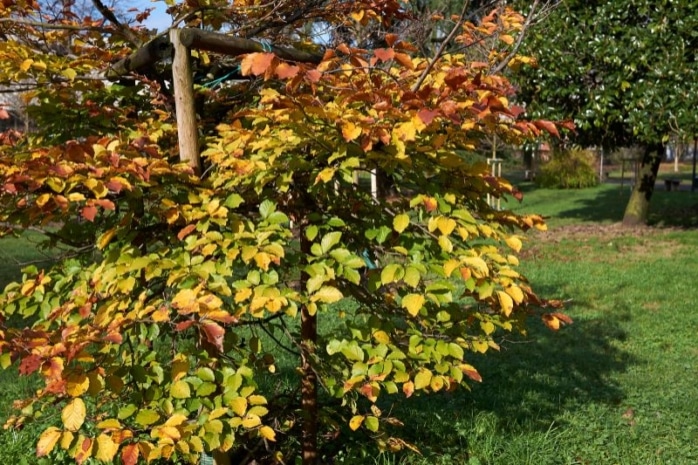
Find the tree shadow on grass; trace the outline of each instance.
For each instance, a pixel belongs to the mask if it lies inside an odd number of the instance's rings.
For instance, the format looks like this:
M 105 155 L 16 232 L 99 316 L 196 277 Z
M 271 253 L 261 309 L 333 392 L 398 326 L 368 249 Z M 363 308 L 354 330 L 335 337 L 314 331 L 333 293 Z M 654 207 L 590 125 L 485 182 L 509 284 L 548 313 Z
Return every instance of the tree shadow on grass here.
M 527 211 L 541 212 L 545 215 L 549 215 L 556 219 L 572 222 L 614 223 L 622 221 L 625 210 L 631 193 L 630 186 L 610 183 L 599 187 L 574 191 L 562 190 L 546 190 L 542 192 L 537 192 L 536 199 L 526 204 L 526 198 L 524 194 L 524 202 Z M 698 193 L 685 190 L 668 192 L 658 182 L 650 202 L 649 224 L 653 226 L 666 227 L 694 228 L 698 227 Z M 562 199 L 567 198 L 572 199 L 569 206 L 558 211 L 548 212 L 552 205 L 560 205 Z M 523 193 L 531 192 L 537 189 L 533 184 L 528 183 L 521 186 Z
M 468 359 L 479 371 L 483 378 L 483 383 L 473 383 L 471 393 L 460 390 L 452 394 L 437 394 L 399 402 L 397 416 L 405 422 L 405 427 L 397 433 L 418 443 L 424 454 L 438 456 L 446 451 L 462 450 L 462 458 L 467 456 L 468 444 L 477 432 L 477 417 L 484 414 L 494 418 L 491 428 L 501 433 L 546 432 L 553 426 L 564 426 L 564 414 L 589 404 L 620 405 L 625 397 L 622 387 L 614 379 L 615 375 L 626 371 L 630 365 L 638 363 L 631 355 L 619 348 L 627 336 L 621 325 L 629 316 L 629 312 L 619 309 L 612 314 L 590 316 L 592 312 L 572 312 L 590 315 L 578 317 L 574 324 L 554 333 L 538 323 L 531 324 L 528 338 L 510 338 L 502 342 L 502 351 Z M 554 293 L 549 289 L 540 289 L 543 295 Z M 579 301 L 575 307 L 585 307 Z

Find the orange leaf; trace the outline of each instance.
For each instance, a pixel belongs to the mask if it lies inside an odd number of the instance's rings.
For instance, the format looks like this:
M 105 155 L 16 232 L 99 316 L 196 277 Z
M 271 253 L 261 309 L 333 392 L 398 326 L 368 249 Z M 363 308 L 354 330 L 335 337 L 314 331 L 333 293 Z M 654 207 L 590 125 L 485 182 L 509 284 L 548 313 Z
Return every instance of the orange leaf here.
M 36 448 L 36 453 L 37 457 L 42 457 L 48 455 L 52 451 L 59 439 L 62 433 L 58 428 L 54 427 L 49 427 L 41 434 Z
M 300 71 L 300 67 L 295 65 L 291 65 L 282 62 L 276 67 L 275 72 L 277 76 L 281 79 L 287 79 L 296 77 Z
M 97 211 L 96 207 L 93 205 L 88 205 L 83 208 L 81 213 L 83 218 L 87 220 L 88 221 L 93 222 L 95 217 L 96 217 Z
M 539 129 L 543 129 L 552 135 L 556 137 L 560 137 L 559 133 L 555 124 L 550 121 L 544 120 L 539 120 L 532 123 Z
M 415 68 L 414 64 L 410 56 L 404 53 L 395 53 L 395 57 L 394 55 L 395 60 L 401 64 L 405 67 L 411 70 Z
M 311 69 L 313 70 L 309 70 L 306 72 L 306 76 L 309 82 L 314 83 L 318 82 L 321 78 L 322 77 L 322 73 L 315 69 Z
M 252 53 L 245 56 L 241 63 L 241 71 L 243 76 L 252 75 L 258 76 L 266 73 L 268 69 L 272 64 L 275 57 L 274 53 Z
M 414 391 L 414 383 L 411 381 L 409 381 L 404 383 L 402 388 L 403 392 L 408 399 L 413 393 Z
M 417 115 L 424 124 L 428 125 L 432 122 L 434 118 L 440 114 L 440 112 L 436 110 L 431 110 L 424 108 L 417 113 Z
M 381 61 L 386 62 L 393 59 L 395 56 L 395 51 L 391 48 L 380 48 L 382 49 L 378 49 L 374 50 L 374 54 L 377 59 Z
M 196 229 L 196 225 L 192 224 L 191 224 L 181 229 L 177 235 L 177 236 L 179 240 L 182 240 L 192 232 Z
M 386 34 L 385 36 L 385 40 L 389 47 L 393 47 L 393 46 L 398 39 L 398 35 L 396 34 Z

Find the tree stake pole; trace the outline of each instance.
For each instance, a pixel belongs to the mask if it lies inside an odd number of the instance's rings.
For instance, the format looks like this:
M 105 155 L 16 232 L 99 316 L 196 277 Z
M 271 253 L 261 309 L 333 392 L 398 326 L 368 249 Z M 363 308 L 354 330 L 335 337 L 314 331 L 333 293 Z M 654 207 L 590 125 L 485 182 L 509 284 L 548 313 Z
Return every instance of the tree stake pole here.
M 196 122 L 196 114 L 194 100 L 193 79 L 191 65 L 190 52 L 180 39 L 181 29 L 171 29 L 170 34 L 170 40 L 172 44 L 174 54 L 172 68 L 179 147 L 181 161 L 185 162 L 194 170 L 197 175 L 201 174 L 201 167 L 198 143 L 198 130 Z

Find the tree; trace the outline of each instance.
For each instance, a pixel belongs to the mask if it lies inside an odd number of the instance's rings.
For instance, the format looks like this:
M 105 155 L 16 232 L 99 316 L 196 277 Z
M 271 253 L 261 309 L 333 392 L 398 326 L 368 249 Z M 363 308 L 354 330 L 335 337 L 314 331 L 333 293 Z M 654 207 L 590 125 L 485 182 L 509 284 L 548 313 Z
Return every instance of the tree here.
M 632 225 L 646 222 L 649 204 L 665 144 L 676 126 L 690 134 L 698 133 L 698 120 L 693 110 L 698 102 L 696 80 L 698 64 L 695 31 L 698 24 L 698 10 L 695 2 L 613 1 L 586 2 L 567 0 L 551 13 L 548 19 L 531 34 L 525 50 L 536 53 L 539 67 L 535 72 L 524 74 L 520 82 L 525 100 L 533 114 L 545 114 L 549 117 L 573 118 L 577 128 L 577 141 L 584 144 L 599 145 L 607 149 L 625 145 L 641 144 L 646 147 L 640 169 L 640 176 L 625 212 L 623 224 Z
M 177 25 L 203 25 L 269 41 L 234 41 L 226 35 L 215 36 L 223 50 L 248 48 L 238 61 L 200 49 L 183 54 L 175 42 L 174 64 L 195 58 L 200 152 L 183 154 L 176 134 L 171 81 L 181 79 L 156 59 L 168 48 L 167 35 L 149 41 L 145 30 L 91 19 L 39 25 L 34 2 L 3 2 L 1 22 L 8 27 L 1 54 L 0 82 L 26 82 L 26 99 L 38 115 L 37 131 L 0 148 L 2 225 L 10 235 L 40 229 L 50 244 L 68 244 L 72 249 L 50 269 L 25 268 L 23 281 L 7 286 L 0 307 L 0 365 L 17 364 L 21 375 L 39 374 L 44 385 L 7 424 L 14 427 L 50 412 L 60 412 L 38 438 L 37 455 L 46 456 L 61 450 L 81 464 L 91 456 L 102 462 L 164 459 L 196 462 L 202 453 L 224 454 L 232 450 L 260 460 L 291 460 L 300 454 L 305 465 L 321 461 L 319 438 L 363 430 L 389 451 L 411 446 L 394 434 L 399 420 L 386 415 L 385 403 L 398 397 L 452 389 L 481 378 L 467 354 L 497 349 L 496 333 L 523 329 L 528 316 L 538 313 L 553 330 L 571 320 L 537 297 L 517 268 L 522 239 L 517 231 L 544 227 L 541 217 L 491 209 L 483 198 L 519 194 L 506 180 L 490 177 L 486 166 L 469 165 L 458 154 L 489 134 L 511 142 L 558 129 L 549 121 L 521 121 L 521 109 L 510 103 L 514 90 L 506 78 L 491 72 L 500 60 L 520 65 L 503 38 L 485 63 L 454 53 L 422 57 L 395 33 L 384 36 L 385 47 L 368 50 L 342 43 L 320 55 L 306 35 L 311 22 L 361 28 L 407 18 L 396 1 L 280 2 L 263 7 L 223 2 L 187 2 L 170 7 Z M 476 24 L 459 20 L 451 39 L 467 47 L 503 30 L 521 34 L 525 18 L 502 6 Z M 381 169 L 399 189 L 394 197 L 375 199 L 353 184 L 355 171 Z M 46 51 L 44 40 L 58 40 L 69 48 L 63 57 Z M 211 34 L 186 27 L 174 36 Z M 307 60 L 288 60 L 304 47 Z M 120 82 L 112 85 L 101 79 L 105 72 Z

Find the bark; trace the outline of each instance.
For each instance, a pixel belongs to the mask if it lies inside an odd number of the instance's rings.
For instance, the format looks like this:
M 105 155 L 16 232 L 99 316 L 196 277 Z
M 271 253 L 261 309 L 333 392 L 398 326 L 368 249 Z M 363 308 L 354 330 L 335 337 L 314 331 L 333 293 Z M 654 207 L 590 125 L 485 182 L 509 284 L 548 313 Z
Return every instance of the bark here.
M 187 163 L 197 175 L 201 173 L 201 165 L 198 142 L 198 132 L 195 107 L 190 51 L 180 40 L 181 30 L 173 28 L 170 32 L 171 42 L 174 48 L 174 54 L 172 66 L 173 82 L 176 110 L 176 116 L 178 132 L 179 152 L 180 160 Z
M 302 465 L 316 465 L 318 461 L 317 435 L 318 431 L 318 384 L 317 375 L 312 362 L 317 341 L 317 318 L 315 313 L 311 314 L 305 304 L 301 309 L 301 370 L 302 374 L 301 389 L 301 404 L 303 412 L 301 445 L 302 449 Z M 306 238 L 303 221 L 301 222 L 300 235 L 300 245 L 302 254 L 310 256 L 311 242 Z M 308 276 L 302 272 L 300 287 L 305 289 Z
M 650 201 L 653 193 L 658 171 L 662 157 L 664 147 L 660 144 L 648 145 L 645 149 L 636 181 L 624 214 L 623 221 L 623 226 L 633 226 L 642 225 L 647 224 Z

